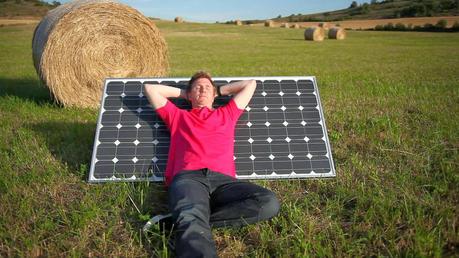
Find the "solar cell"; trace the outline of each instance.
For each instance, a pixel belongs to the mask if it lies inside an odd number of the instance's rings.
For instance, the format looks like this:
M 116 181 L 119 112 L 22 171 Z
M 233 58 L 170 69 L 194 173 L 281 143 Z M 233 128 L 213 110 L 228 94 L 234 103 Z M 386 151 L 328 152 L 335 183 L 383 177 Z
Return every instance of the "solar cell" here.
M 234 158 L 238 179 L 269 179 L 331 177 L 335 176 L 334 166 L 318 90 L 315 77 L 222 77 L 214 79 L 216 84 L 220 86 L 232 82 L 247 79 L 256 79 L 257 87 L 251 101 L 238 121 L 236 125 Z M 124 181 L 162 181 L 168 157 L 170 135 L 165 125 L 152 108 L 143 92 L 143 83 L 162 84 L 182 88 L 186 88 L 189 78 L 147 78 L 125 79 L 106 79 L 97 126 L 89 178 L 89 182 Z M 223 96 L 215 99 L 214 108 L 227 104 L 231 96 Z M 190 105 L 185 99 L 171 99 L 179 108 L 190 109 Z

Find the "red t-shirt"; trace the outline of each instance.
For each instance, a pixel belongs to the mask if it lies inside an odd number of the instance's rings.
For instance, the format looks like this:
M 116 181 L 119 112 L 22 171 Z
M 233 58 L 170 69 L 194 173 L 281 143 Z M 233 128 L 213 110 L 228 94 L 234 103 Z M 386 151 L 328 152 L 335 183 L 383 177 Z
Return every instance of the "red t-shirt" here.
M 206 168 L 234 177 L 236 176 L 233 155 L 234 157 L 234 132 L 237 121 L 244 110 L 238 108 L 232 98 L 227 105 L 211 110 L 207 107 L 201 108 L 194 108 L 190 110 L 181 109 L 168 100 L 166 105 L 156 110 L 157 113 L 162 119 L 170 130 L 171 137 L 168 158 L 165 175 L 166 186 L 171 183 L 174 176 L 179 172 L 183 170 L 194 170 Z

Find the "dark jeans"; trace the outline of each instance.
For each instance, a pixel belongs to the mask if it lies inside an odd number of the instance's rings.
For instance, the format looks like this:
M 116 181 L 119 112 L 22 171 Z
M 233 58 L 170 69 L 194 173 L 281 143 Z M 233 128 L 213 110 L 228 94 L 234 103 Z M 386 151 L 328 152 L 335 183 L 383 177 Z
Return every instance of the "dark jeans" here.
M 273 192 L 260 186 L 247 182 L 238 180 L 226 175 L 206 169 L 183 171 L 176 175 L 168 189 L 169 201 L 169 208 L 172 212 L 175 230 L 176 250 L 177 257 L 217 257 L 215 246 L 211 232 L 211 227 L 236 226 L 241 226 L 268 219 L 275 216 L 279 211 L 280 205 L 278 200 Z

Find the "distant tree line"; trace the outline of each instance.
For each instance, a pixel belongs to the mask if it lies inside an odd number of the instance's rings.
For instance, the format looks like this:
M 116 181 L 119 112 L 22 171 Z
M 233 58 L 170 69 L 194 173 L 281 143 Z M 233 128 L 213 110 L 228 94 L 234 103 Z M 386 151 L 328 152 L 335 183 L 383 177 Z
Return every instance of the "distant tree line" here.
M 335 12 L 325 12 L 320 14 L 312 15 L 293 14 L 286 16 L 279 15 L 274 19 L 282 19 L 283 21 L 294 22 L 310 22 L 331 21 L 335 21 L 351 19 L 355 16 L 368 14 L 367 16 L 371 17 L 371 11 L 376 14 L 381 13 L 381 10 L 387 9 L 391 9 L 394 11 L 388 13 L 384 11 L 384 18 L 420 17 L 433 16 L 437 16 L 443 14 L 451 15 L 455 13 L 459 13 L 459 0 L 420 0 L 404 1 L 402 6 L 398 5 L 396 0 L 372 0 L 360 4 L 356 1 L 352 1 L 350 5 L 345 12 L 338 14 Z M 257 22 L 257 20 L 253 20 L 252 22 Z
M 447 21 L 443 19 L 440 19 L 435 25 L 433 24 L 427 23 L 423 26 L 412 26 L 412 24 L 404 25 L 406 24 L 401 23 L 397 23 L 394 25 L 393 23 L 389 23 L 385 25 L 377 25 L 374 29 L 374 30 L 379 31 L 416 31 L 439 32 L 459 32 L 459 22 L 455 22 L 452 27 L 448 28 L 447 27 Z
M 409 5 L 405 7 L 400 10 L 395 11 L 394 16 L 398 18 L 403 17 L 419 17 L 432 16 L 437 13 L 455 11 L 459 11 L 459 0 L 413 0 Z M 364 3 L 360 5 L 354 0 L 347 9 L 351 9 L 350 15 L 368 14 L 373 6 L 386 3 L 394 2 L 394 0 L 387 0 L 383 1 L 371 0 L 371 3 Z
M 446 13 L 450 12 L 459 11 L 459 0 L 413 0 L 404 8 L 394 11 L 392 17 L 400 18 L 403 17 L 419 17 L 432 16 L 439 13 L 446 12 Z M 386 0 L 382 1 L 372 0 L 369 3 L 365 2 L 359 5 L 357 1 L 352 1 L 348 9 L 348 17 L 343 17 L 340 19 L 346 19 L 352 17 L 352 16 L 369 14 L 377 5 L 383 5 L 381 4 L 396 2 L 395 0 Z M 294 14 L 287 16 L 289 22 L 312 22 L 333 20 L 326 17 L 330 15 L 330 12 L 325 12 L 321 18 L 321 16 L 313 17 L 302 16 L 301 14 L 296 15 Z M 281 18 L 279 15 L 277 18 Z M 339 18 L 334 20 L 340 20 Z
M 224 24 L 236 24 L 237 21 L 235 20 L 231 20 L 224 22 Z M 244 24 L 251 24 L 250 20 L 249 22 L 245 21 L 241 21 L 243 25 Z M 218 23 L 220 22 L 215 22 Z
M 397 17 L 416 17 L 431 16 L 437 13 L 446 11 L 450 11 L 459 10 L 459 0 L 438 0 L 436 1 L 432 0 L 417 0 L 410 4 L 410 6 L 403 8 L 398 14 L 397 12 Z

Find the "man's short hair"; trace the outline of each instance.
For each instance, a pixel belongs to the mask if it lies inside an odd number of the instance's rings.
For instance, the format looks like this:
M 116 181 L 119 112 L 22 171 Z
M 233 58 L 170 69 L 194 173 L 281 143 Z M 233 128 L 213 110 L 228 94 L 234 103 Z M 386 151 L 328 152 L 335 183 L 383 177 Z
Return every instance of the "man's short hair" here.
M 191 78 L 186 89 L 187 94 L 188 93 L 191 92 L 192 87 L 194 82 L 199 79 L 201 78 L 205 78 L 209 80 L 213 86 L 216 93 L 217 91 L 217 89 L 215 84 L 211 77 L 210 73 L 209 73 L 205 71 L 199 71 L 195 73 Z

